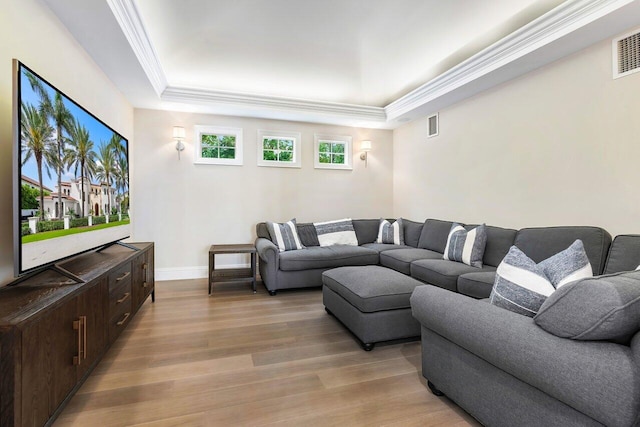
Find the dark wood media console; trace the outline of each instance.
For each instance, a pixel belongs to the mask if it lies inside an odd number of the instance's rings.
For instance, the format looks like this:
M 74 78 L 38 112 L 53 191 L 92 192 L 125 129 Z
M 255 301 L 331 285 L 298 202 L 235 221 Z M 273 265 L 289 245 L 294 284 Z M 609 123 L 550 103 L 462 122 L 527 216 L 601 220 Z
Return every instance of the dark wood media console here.
M 54 271 L 44 271 L 15 286 L 0 288 L 0 426 L 40 426 L 50 424 L 88 376 L 149 295 L 154 299 L 154 243 L 133 243 L 139 252 L 116 244 L 102 251 L 83 254 L 61 263 L 61 267 L 80 277 L 85 283 L 76 283 Z

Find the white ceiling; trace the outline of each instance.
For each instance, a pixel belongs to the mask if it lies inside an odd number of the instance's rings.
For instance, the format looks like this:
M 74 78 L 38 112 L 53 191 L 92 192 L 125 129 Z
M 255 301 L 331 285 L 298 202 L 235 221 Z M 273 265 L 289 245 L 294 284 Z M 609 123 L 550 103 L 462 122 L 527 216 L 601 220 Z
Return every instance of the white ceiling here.
M 634 25 L 628 10 L 639 11 L 639 0 L 571 0 L 559 6 L 563 0 L 153 0 L 44 0 L 81 44 L 135 107 L 173 109 L 379 127 L 391 127 L 499 83 Z

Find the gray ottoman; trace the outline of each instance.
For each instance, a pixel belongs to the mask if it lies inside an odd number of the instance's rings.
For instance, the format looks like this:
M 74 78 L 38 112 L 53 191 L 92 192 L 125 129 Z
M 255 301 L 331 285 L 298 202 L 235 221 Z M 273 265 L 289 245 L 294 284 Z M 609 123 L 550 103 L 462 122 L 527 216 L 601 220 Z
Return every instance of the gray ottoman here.
M 391 269 L 379 266 L 354 266 L 331 269 L 322 274 L 323 287 L 323 300 L 326 310 L 346 326 L 361 342 L 366 351 L 372 350 L 375 343 L 379 342 L 420 336 L 420 324 L 412 316 L 410 305 L 410 297 L 416 286 L 424 285 L 424 283 Z

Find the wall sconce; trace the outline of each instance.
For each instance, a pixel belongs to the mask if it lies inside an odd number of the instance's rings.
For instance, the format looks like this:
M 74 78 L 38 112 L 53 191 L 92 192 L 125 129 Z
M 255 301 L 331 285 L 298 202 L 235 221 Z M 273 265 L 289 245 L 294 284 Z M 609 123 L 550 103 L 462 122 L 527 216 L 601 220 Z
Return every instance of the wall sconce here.
M 183 142 L 185 138 L 185 131 L 184 127 L 177 126 L 173 126 L 173 138 L 176 142 L 176 146 L 175 147 L 178 152 L 179 160 L 180 158 L 180 152 L 184 150 L 185 146 Z
M 360 147 L 362 152 L 360 155 L 360 159 L 365 161 L 365 167 L 367 167 L 368 154 L 369 150 L 370 152 L 372 147 L 372 142 L 369 140 L 363 140 Z

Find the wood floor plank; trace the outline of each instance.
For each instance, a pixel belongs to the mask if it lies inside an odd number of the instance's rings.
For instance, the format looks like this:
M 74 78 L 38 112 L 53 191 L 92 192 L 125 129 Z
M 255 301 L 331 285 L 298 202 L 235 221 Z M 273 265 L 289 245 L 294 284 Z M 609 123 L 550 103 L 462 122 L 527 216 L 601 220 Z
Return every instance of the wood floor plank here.
M 378 425 L 465 426 L 478 425 L 471 417 L 446 398 L 437 398 L 430 393 L 420 373 L 420 341 L 379 345 L 371 352 L 364 352 L 344 326 L 325 313 L 320 290 L 283 291 L 272 297 L 261 287 L 255 295 L 243 284 L 217 285 L 209 298 L 205 279 L 156 283 L 156 304 L 147 301 L 56 421 L 53 426 L 143 426 L 147 427 L 184 426 L 341 426 Z

